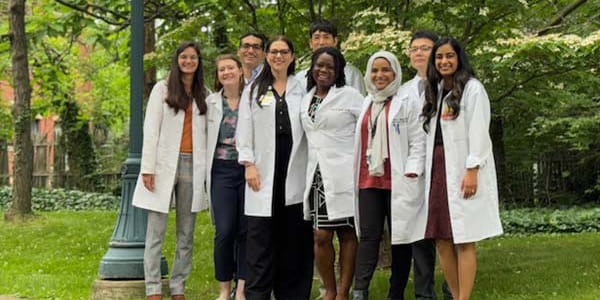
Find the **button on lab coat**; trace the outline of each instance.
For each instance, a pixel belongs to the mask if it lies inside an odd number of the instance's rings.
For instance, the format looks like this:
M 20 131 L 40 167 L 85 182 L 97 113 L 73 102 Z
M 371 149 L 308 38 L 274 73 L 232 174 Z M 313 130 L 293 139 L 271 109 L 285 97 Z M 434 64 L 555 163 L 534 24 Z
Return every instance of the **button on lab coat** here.
M 356 197 L 354 172 L 354 148 L 355 138 L 354 133 L 364 98 L 357 90 L 349 86 L 338 87 L 332 86 L 323 100 L 315 114 L 314 122 L 308 114 L 309 108 L 316 89 L 312 89 L 303 99 L 301 107 L 301 120 L 308 142 L 308 160 L 306 186 L 304 193 L 304 207 L 305 219 L 310 220 L 309 207 L 309 196 L 317 165 L 319 166 L 323 182 L 328 216 L 332 220 L 348 217 L 354 217 L 354 202 Z
M 246 183 L 245 194 L 245 214 L 249 216 L 270 217 L 272 205 L 275 158 L 275 148 L 276 126 L 275 121 L 276 105 L 275 101 L 261 107 L 256 103 L 256 88 L 250 100 L 250 86 L 246 86 L 242 94 L 238 114 L 238 124 L 236 130 L 236 143 L 239 154 L 239 163 L 250 162 L 256 165 L 260 178 L 260 189 L 255 192 Z M 299 81 L 291 74 L 287 80 L 285 97 L 291 124 L 293 144 L 287 173 L 285 193 L 285 206 L 301 203 L 305 185 L 307 157 L 307 142 L 300 121 L 300 104 L 305 93 Z

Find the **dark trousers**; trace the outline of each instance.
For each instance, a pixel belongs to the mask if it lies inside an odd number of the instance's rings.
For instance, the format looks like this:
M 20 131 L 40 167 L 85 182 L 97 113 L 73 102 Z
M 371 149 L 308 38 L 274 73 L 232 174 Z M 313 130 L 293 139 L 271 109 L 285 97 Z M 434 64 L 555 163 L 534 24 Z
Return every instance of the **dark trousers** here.
M 435 288 L 435 273 L 434 275 L 436 250 L 435 242 L 432 240 L 426 239 L 413 243 L 414 273 L 415 297 L 437 299 Z
M 391 220 L 391 191 L 379 189 L 359 189 L 359 208 L 360 242 L 358 248 L 356 263 L 354 290 L 368 290 L 370 283 L 378 261 L 379 247 L 383 233 L 385 220 L 387 219 L 388 225 L 388 231 Z M 390 282 L 387 299 L 404 299 L 404 292 L 409 276 L 412 257 L 412 248 L 411 244 L 406 244 L 402 245 L 392 245 L 392 260 Z
M 271 217 L 256 217 L 248 216 L 247 251 L 248 272 L 245 289 L 246 300 L 269 300 L 273 291 L 276 300 L 308 300 L 310 297 L 313 273 L 313 235 L 311 223 L 303 220 L 303 203 L 285 206 L 285 186 L 289 159 L 293 142 L 290 134 L 278 134 L 276 140 L 275 165 L 273 185 L 272 210 Z
M 248 272 L 245 294 L 248 300 L 269 300 L 272 290 L 277 300 L 306 300 L 310 298 L 313 273 L 313 240 L 311 223 L 303 220 L 302 203 L 285 207 L 273 217 L 256 217 L 248 216 L 247 254 Z
M 417 298 L 438 299 L 435 290 L 435 275 L 436 249 L 435 240 L 425 239 L 414 243 L 413 244 L 413 249 L 414 270 L 413 268 L 415 291 L 415 297 Z M 444 296 L 444 299 L 452 299 L 452 295 L 446 282 L 444 281 L 442 285 L 442 292 Z
M 246 242 L 247 222 L 244 213 L 244 203 L 245 171 L 243 166 L 239 165 L 236 160 L 226 160 L 214 159 L 211 173 L 211 205 L 215 226 L 214 251 L 215 278 L 219 281 L 231 281 L 236 273 L 236 279 L 245 279 L 247 270 L 246 263 Z

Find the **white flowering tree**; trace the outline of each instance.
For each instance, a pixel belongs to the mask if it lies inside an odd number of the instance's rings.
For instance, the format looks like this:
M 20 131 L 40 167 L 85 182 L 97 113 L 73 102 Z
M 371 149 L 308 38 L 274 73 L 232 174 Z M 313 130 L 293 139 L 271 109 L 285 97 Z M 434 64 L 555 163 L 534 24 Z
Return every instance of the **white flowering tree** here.
M 580 15 L 572 15 L 576 20 L 568 19 L 565 8 L 554 13 L 564 19 L 560 22 L 542 16 L 551 16 L 553 11 L 539 5 L 533 12 L 527 1 L 495 1 L 493 6 L 477 6 L 467 1 L 457 1 L 452 7 L 439 1 L 414 1 L 414 11 L 423 14 L 416 29 L 428 28 L 444 35 L 451 35 L 461 40 L 469 53 L 478 77 L 485 85 L 492 101 L 493 119 L 491 131 L 497 163 L 502 195 L 505 201 L 518 200 L 533 195 L 519 195 L 518 182 L 523 177 L 535 177 L 540 158 L 567 153 L 574 156 L 576 166 L 564 169 L 560 176 L 568 179 L 557 183 L 550 178 L 536 178 L 537 196 L 527 200 L 535 202 L 538 195 L 547 202 L 560 195 L 552 191 L 577 189 L 576 195 L 595 200 L 600 192 L 600 175 L 597 169 L 588 167 L 600 164 L 600 143 L 596 137 L 600 126 L 600 117 L 598 89 L 600 78 L 597 69 L 600 47 L 600 26 L 583 22 Z M 398 23 L 383 9 L 376 7 L 356 13 L 353 19 L 353 31 L 342 45 L 346 58 L 363 70 L 369 56 L 376 51 L 382 49 L 395 53 L 401 61 L 405 80 L 411 78 L 415 73 L 410 68 L 405 50 L 410 39 L 411 32 Z M 570 4 L 571 13 L 576 9 L 575 4 L 584 4 L 577 1 Z M 584 13 L 597 12 L 597 8 Z M 440 20 L 433 17 L 439 14 Z M 575 174 L 574 169 L 582 171 Z

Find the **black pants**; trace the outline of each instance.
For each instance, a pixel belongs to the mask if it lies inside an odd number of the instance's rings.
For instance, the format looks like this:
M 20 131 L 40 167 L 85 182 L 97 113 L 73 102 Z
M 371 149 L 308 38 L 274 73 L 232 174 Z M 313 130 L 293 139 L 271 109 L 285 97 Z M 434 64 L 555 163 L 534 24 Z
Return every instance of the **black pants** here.
M 308 300 L 310 296 L 313 273 L 312 227 L 309 222 L 303 220 L 302 203 L 283 208 L 280 217 L 275 218 L 263 217 L 248 217 L 247 256 L 247 262 L 249 266 L 245 292 L 247 300 L 269 300 L 272 290 L 277 300 Z
M 246 263 L 246 244 L 247 222 L 244 213 L 244 204 L 245 172 L 244 167 L 238 164 L 237 160 L 226 160 L 214 159 L 211 174 L 212 179 L 211 196 L 211 205 L 215 226 L 214 251 L 215 278 L 219 281 L 229 281 L 233 279 L 235 273 L 237 279 L 245 279 L 247 270 Z
M 391 223 L 391 191 L 379 189 L 359 189 L 359 208 L 360 242 L 358 247 L 356 263 L 354 290 L 368 290 L 370 283 L 378 261 L 379 247 L 382 238 L 384 223 L 387 218 L 388 230 Z M 412 244 L 404 244 L 402 245 L 392 245 L 392 256 L 391 275 L 389 280 L 390 284 L 387 298 L 395 300 L 398 299 L 404 299 L 404 292 L 408 279 L 410 271 L 412 256 Z
M 436 247 L 435 240 L 425 239 L 414 243 L 413 242 L 412 252 L 413 250 L 414 270 L 413 268 L 415 291 L 415 297 L 431 299 L 438 299 L 435 290 L 435 277 Z M 452 295 L 446 282 L 442 283 L 442 292 L 444 296 L 444 299 L 452 299 Z
M 278 135 L 276 143 L 275 168 L 272 203 L 272 212 L 271 217 L 256 217 L 248 216 L 247 253 L 248 273 L 245 290 L 246 300 L 269 300 L 273 291 L 276 300 L 308 300 L 310 297 L 313 273 L 313 236 L 311 223 L 303 220 L 303 207 L 301 203 L 285 207 L 285 186 L 287 170 L 292 144 L 291 135 Z

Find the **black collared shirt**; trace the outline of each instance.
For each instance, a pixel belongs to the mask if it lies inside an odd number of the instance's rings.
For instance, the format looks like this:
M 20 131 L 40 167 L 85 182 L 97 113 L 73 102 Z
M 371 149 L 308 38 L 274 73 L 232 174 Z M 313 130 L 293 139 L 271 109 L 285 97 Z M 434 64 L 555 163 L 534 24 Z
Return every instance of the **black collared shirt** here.
M 280 96 L 273 88 L 273 94 L 275 98 L 276 104 L 276 133 L 279 135 L 291 135 L 292 133 L 290 120 L 288 110 L 287 104 L 285 100 L 285 92 Z

